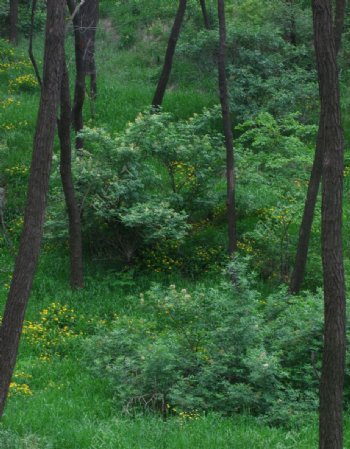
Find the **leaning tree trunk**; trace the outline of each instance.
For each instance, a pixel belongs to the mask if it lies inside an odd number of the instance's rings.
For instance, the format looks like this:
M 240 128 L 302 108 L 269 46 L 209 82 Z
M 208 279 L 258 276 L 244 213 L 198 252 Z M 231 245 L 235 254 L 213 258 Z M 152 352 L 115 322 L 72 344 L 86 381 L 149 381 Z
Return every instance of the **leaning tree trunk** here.
M 13 276 L 0 331 L 0 416 L 2 416 L 12 375 L 15 365 L 25 312 L 37 264 L 43 232 L 44 217 L 47 201 L 54 136 L 56 125 L 56 112 L 59 101 L 64 45 L 64 12 L 65 0 L 47 0 L 47 9 L 43 82 L 31 165 L 23 230 Z
M 300 290 L 304 277 L 312 226 L 319 188 L 322 175 L 322 167 L 323 159 L 322 144 L 324 139 L 323 132 L 325 128 L 324 118 L 321 113 L 315 154 L 305 203 L 302 221 L 299 232 L 299 238 L 295 261 L 290 284 L 290 294 L 298 294 Z M 341 44 L 341 38 L 344 25 L 345 10 L 346 0 L 337 0 L 336 5 L 336 11 L 334 25 L 334 34 L 336 55 L 339 52 Z
M 342 420 L 346 338 L 345 289 L 342 249 L 342 206 L 343 184 L 343 160 L 344 150 L 340 111 L 340 100 L 335 38 L 332 22 L 331 0 L 312 0 L 313 10 L 314 38 L 319 84 L 322 120 L 319 125 L 323 127 L 322 133 L 323 175 L 322 192 L 322 216 L 321 229 L 325 316 L 323 360 L 320 387 L 320 432 L 319 449 L 343 449 L 343 424 Z
M 219 36 L 220 34 L 218 65 L 220 98 L 222 113 L 226 151 L 226 164 L 227 186 L 227 205 L 228 227 L 228 251 L 231 256 L 236 249 L 237 242 L 236 239 L 236 224 L 235 201 L 235 176 L 234 161 L 233 138 L 231 117 L 230 112 L 229 99 L 226 75 L 226 32 L 225 9 L 225 4 L 224 0 L 218 0 Z
M 173 60 L 177 43 L 179 36 L 185 13 L 187 4 L 187 0 L 179 0 L 179 4 L 175 19 L 170 35 L 167 48 L 163 67 L 161 75 L 152 101 L 152 105 L 155 109 L 159 108 L 162 104 L 166 89 L 168 83 L 172 68 Z
M 78 7 L 74 0 L 67 0 L 68 7 L 73 17 L 74 34 L 75 42 L 75 53 L 76 73 L 74 97 L 72 116 L 74 129 L 78 134 L 83 128 L 83 108 L 85 100 L 86 80 L 86 75 L 91 75 L 91 94 L 94 99 L 97 91 L 96 83 L 95 48 L 95 37 L 98 20 L 99 6 L 99 0 L 87 0 Z M 76 148 L 79 149 L 83 148 L 83 140 L 79 137 L 76 138 Z
M 15 45 L 17 45 L 18 41 L 18 0 L 10 0 L 10 4 L 9 25 L 9 34 L 10 42 Z
M 60 118 L 58 121 L 58 131 L 60 142 L 61 153 L 60 166 L 60 171 L 63 189 L 68 213 L 69 225 L 70 259 L 71 266 L 70 277 L 71 288 L 82 288 L 84 284 L 83 273 L 82 241 L 81 228 L 80 211 L 75 194 L 71 164 L 71 142 L 70 138 L 71 122 L 71 106 L 69 84 L 69 76 L 65 61 L 64 61 L 61 87 L 60 106 Z
M 208 13 L 206 6 L 206 1 L 204 0 L 200 0 L 200 3 L 203 17 L 204 23 L 206 29 L 209 30 L 211 29 L 211 25 Z

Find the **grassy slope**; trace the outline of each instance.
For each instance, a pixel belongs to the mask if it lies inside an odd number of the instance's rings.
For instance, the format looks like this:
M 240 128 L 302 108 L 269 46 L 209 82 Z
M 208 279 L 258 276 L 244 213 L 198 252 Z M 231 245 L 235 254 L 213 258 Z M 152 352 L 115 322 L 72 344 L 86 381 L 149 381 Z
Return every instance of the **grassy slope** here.
M 197 449 L 291 448 L 308 449 L 316 446 L 317 428 L 313 423 L 301 430 L 287 432 L 282 429 L 272 429 L 256 423 L 253 419 L 241 417 L 227 419 L 216 416 L 203 417 L 187 423 L 175 418 L 165 422 L 153 417 L 130 419 L 119 416 L 112 403 L 108 386 L 102 381 L 92 377 L 80 360 L 83 340 L 63 359 L 53 357 L 50 361 L 42 361 L 25 341 L 22 346 L 17 371 L 26 373 L 33 396 L 17 395 L 10 398 L 0 434 L 0 448 L 55 449 L 119 449 L 183 449 L 192 448 Z M 156 56 L 165 41 L 150 46 L 144 40 L 137 49 L 118 50 L 118 31 L 110 28 L 110 22 L 102 21 L 104 28 L 99 33 L 98 56 L 99 78 L 99 95 L 97 105 L 97 124 L 103 124 L 112 130 L 119 130 L 141 110 L 149 105 L 154 89 L 159 67 Z M 66 284 L 67 274 L 67 259 L 60 254 L 47 252 L 42 257 L 28 312 L 28 319 L 38 320 L 40 310 L 55 302 L 66 303 L 88 318 L 108 318 L 115 311 L 132 313 L 132 299 L 128 296 L 131 291 L 135 295 L 149 283 L 149 278 L 125 289 L 113 275 L 107 275 L 90 267 L 86 290 L 72 294 Z M 28 165 L 37 105 L 37 95 L 21 94 L 16 97 L 22 102 L 19 108 L 8 111 L 6 117 L 10 122 L 28 121 L 27 126 L 5 133 L 10 149 L 2 166 Z M 176 84 L 166 96 L 165 107 L 180 116 L 185 116 L 217 101 L 215 91 L 194 88 L 178 75 Z M 5 283 L 7 274 L 1 273 L 0 300 L 2 306 L 5 300 L 7 290 Z M 7 269 L 11 263 L 11 258 L 3 253 L 0 257 L 1 269 Z M 16 200 L 20 205 L 24 196 L 23 179 L 19 185 Z M 2 98 L 8 96 L 6 85 L 0 85 Z M 181 74 L 181 65 L 175 67 L 176 74 Z

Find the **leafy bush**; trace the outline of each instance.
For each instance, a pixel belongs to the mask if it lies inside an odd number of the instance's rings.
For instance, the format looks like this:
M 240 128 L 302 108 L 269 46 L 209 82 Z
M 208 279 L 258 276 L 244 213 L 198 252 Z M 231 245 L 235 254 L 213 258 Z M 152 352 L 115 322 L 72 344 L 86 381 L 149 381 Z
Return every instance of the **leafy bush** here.
M 83 156 L 76 159 L 75 168 L 76 184 L 83 208 L 85 233 L 96 243 L 94 250 L 99 246 L 122 256 L 129 263 L 140 249 L 161 240 L 182 240 L 190 228 L 190 223 L 197 218 L 207 215 L 224 193 L 216 187 L 219 183 L 224 164 L 224 152 L 221 146 L 221 138 L 208 132 L 217 114 L 216 110 L 192 117 L 186 121 L 175 121 L 171 115 L 166 113 L 154 114 L 148 113 L 139 115 L 134 123 L 130 123 L 124 132 L 113 137 L 101 129 L 86 129 L 83 134 L 85 145 Z M 56 208 L 49 209 L 49 218 L 52 225 L 62 220 L 62 202 L 58 203 L 56 198 L 63 198 L 57 181 L 53 194 L 56 199 Z M 59 235 L 56 229 L 52 236 Z
M 319 355 L 321 338 L 317 343 L 322 315 L 320 297 L 308 295 L 304 298 L 296 298 L 287 304 L 285 289 L 263 301 L 254 287 L 254 278 L 247 270 L 247 262 L 236 260 L 231 268 L 235 272 L 236 286 L 224 283 L 218 288 L 199 287 L 191 292 L 172 285 L 167 289 L 158 285 L 140 296 L 139 311 L 143 318 L 131 319 L 125 316 L 115 321 L 110 332 L 93 337 L 87 344 L 87 362 L 95 374 L 109 378 L 117 398 L 128 413 L 135 408 L 150 408 L 161 411 L 162 414 L 213 410 L 226 414 L 247 411 L 260 416 L 271 422 L 279 424 L 289 422 L 296 415 L 315 410 L 317 406 L 316 382 L 309 356 L 313 350 Z M 304 321 L 296 320 L 302 309 L 304 313 Z M 288 315 L 296 318 L 288 321 Z
M 315 73 L 311 64 L 312 55 L 307 44 L 294 46 L 284 40 L 282 31 L 277 28 L 272 28 L 270 24 L 255 26 L 250 23 L 239 23 L 228 26 L 228 80 L 230 88 L 232 113 L 236 124 L 256 116 L 259 112 L 266 111 L 274 115 L 282 116 L 298 110 L 303 111 L 303 120 L 311 121 L 317 109 L 317 86 Z M 218 45 L 218 30 L 201 31 L 179 44 L 179 52 L 181 56 L 197 63 L 200 71 L 206 73 L 206 77 L 216 81 L 213 77 L 217 65 Z
M 293 114 L 277 119 L 267 112 L 259 114 L 256 118 L 237 126 L 236 130 L 242 134 L 236 139 L 237 179 L 237 196 L 238 206 L 244 216 L 250 220 L 239 246 L 243 253 L 255 254 L 254 262 L 257 269 L 267 277 L 271 276 L 283 281 L 287 281 L 292 263 L 293 250 L 296 246 L 299 226 L 303 210 L 304 200 L 313 158 L 313 139 L 316 130 L 314 126 L 306 125 L 300 122 L 297 114 Z

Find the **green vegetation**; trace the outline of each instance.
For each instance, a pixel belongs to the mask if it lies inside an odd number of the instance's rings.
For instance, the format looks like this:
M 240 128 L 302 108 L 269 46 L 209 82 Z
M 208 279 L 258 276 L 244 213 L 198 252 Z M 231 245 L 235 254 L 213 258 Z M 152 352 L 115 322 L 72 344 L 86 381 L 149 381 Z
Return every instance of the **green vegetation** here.
M 170 0 L 102 1 L 97 44 L 98 90 L 94 117 L 89 98 L 85 105 L 84 149 L 74 156 L 73 167 L 78 197 L 82 207 L 86 284 L 83 290 L 71 291 L 68 285 L 69 276 L 67 219 L 59 175 L 58 145 L 56 141 L 43 249 L 27 313 L 18 362 L 0 432 L 0 449 L 246 449 L 309 449 L 317 445 L 318 374 L 321 362 L 323 309 L 321 292 L 320 231 L 319 209 L 314 224 L 304 292 L 291 298 L 286 287 L 292 267 L 307 184 L 313 157 L 318 111 L 316 74 L 312 48 L 310 11 L 300 0 L 294 11 L 299 40 L 296 46 L 285 40 L 285 2 L 241 0 L 228 5 L 228 70 L 234 125 L 237 178 L 238 256 L 231 262 L 226 253 L 225 162 L 216 77 L 217 30 L 204 31 L 198 1 L 190 2 L 162 112 L 154 114 L 149 111 L 176 3 Z M 3 310 L 11 280 L 14 257 L 23 223 L 23 214 L 39 91 L 27 53 L 28 3 L 22 1 L 21 42 L 17 50 L 0 38 L 0 186 L 6 187 L 5 233 L 0 230 L 0 303 Z M 41 66 L 43 13 L 40 9 L 36 24 L 35 53 Z M 343 87 L 348 81 L 350 68 L 346 65 L 347 43 L 341 55 Z M 70 35 L 67 44 L 70 72 L 74 80 L 73 45 Z M 349 195 L 345 195 L 344 234 L 349 234 Z M 347 279 L 350 273 L 348 241 L 343 242 Z M 0 25 L 7 14 L 7 2 L 0 0 Z M 350 166 L 346 154 L 345 187 L 349 192 Z M 207 1 L 210 17 L 215 25 L 215 1 Z M 350 444 L 350 430 L 346 428 L 344 448 Z M 343 108 L 347 110 L 348 98 L 345 94 Z

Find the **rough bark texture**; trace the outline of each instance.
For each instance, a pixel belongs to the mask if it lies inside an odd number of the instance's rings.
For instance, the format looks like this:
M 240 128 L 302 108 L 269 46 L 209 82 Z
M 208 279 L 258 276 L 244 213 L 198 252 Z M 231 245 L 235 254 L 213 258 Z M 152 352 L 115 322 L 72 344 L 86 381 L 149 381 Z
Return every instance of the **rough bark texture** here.
M 209 30 L 211 29 L 211 25 L 208 13 L 206 6 L 206 1 L 204 0 L 200 0 L 200 3 L 203 17 L 205 28 Z
M 346 0 L 336 0 L 336 8 L 334 24 L 334 31 L 335 47 L 337 55 L 339 51 L 341 46 L 341 41 L 342 35 L 344 28 L 344 23 L 346 7 Z
M 2 416 L 10 382 L 14 368 L 27 304 L 37 264 L 43 232 L 43 225 L 47 199 L 54 136 L 56 125 L 56 115 L 61 79 L 64 36 L 64 10 L 65 0 L 47 0 L 47 17 L 45 45 L 43 87 L 42 89 L 31 165 L 23 230 L 13 276 L 0 331 L 0 416 Z
M 71 262 L 70 280 L 72 288 L 82 288 L 84 284 L 83 277 L 83 268 L 82 245 L 80 210 L 76 199 L 71 166 L 71 142 L 70 138 L 71 122 L 71 106 L 69 84 L 69 77 L 65 61 L 64 61 L 61 88 L 60 104 L 61 108 L 60 113 L 60 118 L 58 122 L 58 131 L 60 142 L 61 155 L 60 164 L 60 172 L 69 220 L 70 263 Z
M 155 108 L 159 108 L 162 104 L 164 96 L 169 79 L 172 68 L 173 59 L 182 24 L 186 9 L 187 4 L 187 0 L 179 0 L 179 4 L 175 19 L 170 35 L 167 48 L 163 67 L 162 71 L 156 90 L 154 97 L 152 101 L 152 106 Z
M 320 94 L 323 135 L 322 143 L 323 151 L 322 216 L 321 228 L 322 242 L 322 254 L 324 289 L 325 317 L 323 361 L 320 385 L 320 438 L 319 445 L 320 449 L 343 449 L 343 432 L 342 425 L 344 372 L 345 366 L 345 292 L 342 250 L 342 205 L 343 183 L 343 137 L 341 123 L 338 72 L 336 60 L 336 49 L 330 0 L 313 0 L 314 41 L 315 45 Z
M 312 170 L 308 186 L 308 190 L 304 208 L 302 221 L 299 232 L 299 238 L 294 267 L 291 278 L 290 292 L 297 295 L 300 290 L 304 277 L 311 233 L 312 226 L 317 198 L 322 175 L 323 148 L 322 148 L 324 139 L 323 132 L 325 128 L 324 116 L 321 112 L 316 148 Z M 336 55 L 340 51 L 341 39 L 344 24 L 346 0 L 337 0 L 336 5 L 336 11 L 334 25 L 334 34 Z
M 18 41 L 18 31 L 17 27 L 18 23 L 18 0 L 10 0 L 10 15 L 9 20 L 10 24 L 9 31 L 9 37 L 11 42 L 15 45 L 17 45 Z
M 226 150 L 226 163 L 227 185 L 227 205 L 228 227 L 228 237 L 229 241 L 228 250 L 229 254 L 233 254 L 236 249 L 236 227 L 235 204 L 235 176 L 234 161 L 233 138 L 231 116 L 230 112 L 229 99 L 226 75 L 226 33 L 225 10 L 225 5 L 224 0 L 218 0 L 219 36 L 220 34 L 218 65 L 220 101 L 221 103 L 222 113 Z
M 73 110 L 72 114 L 73 118 L 73 124 L 76 134 L 83 129 L 83 108 L 85 99 L 86 81 L 86 75 L 91 75 L 91 95 L 94 100 L 97 90 L 96 83 L 96 68 L 94 55 L 95 53 L 95 39 L 96 31 L 99 15 L 99 0 L 85 0 L 76 11 L 76 4 L 74 0 L 66 0 L 70 11 L 73 16 L 73 20 L 75 44 L 75 52 L 76 74 Z M 83 141 L 79 136 L 76 140 L 76 148 L 80 150 L 83 146 Z

